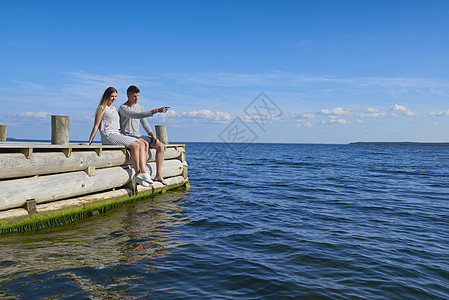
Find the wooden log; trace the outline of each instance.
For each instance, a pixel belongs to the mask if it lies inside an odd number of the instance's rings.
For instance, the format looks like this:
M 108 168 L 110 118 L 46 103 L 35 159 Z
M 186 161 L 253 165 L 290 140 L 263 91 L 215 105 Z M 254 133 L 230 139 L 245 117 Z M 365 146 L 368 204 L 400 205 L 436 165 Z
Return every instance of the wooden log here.
M 0 142 L 4 142 L 6 141 L 7 129 L 7 125 L 0 125 Z
M 97 169 L 108 167 L 125 165 L 131 163 L 129 156 L 124 154 L 121 150 L 102 150 L 100 156 L 94 151 L 72 151 L 68 158 L 63 152 L 32 152 L 32 148 L 25 149 L 31 149 L 28 156 L 20 153 L 0 153 L 0 179 L 13 178 L 38 175 L 61 173 L 72 171 L 86 170 L 89 166 L 93 166 Z M 167 148 L 164 154 L 164 159 L 166 160 L 179 158 L 182 154 L 184 149 Z M 155 160 L 155 150 L 151 149 L 152 156 L 150 162 Z
M 156 135 L 157 137 L 163 144 L 168 145 L 168 139 L 166 127 L 165 125 L 155 125 Z
M 163 178 L 177 176 L 181 174 L 182 174 L 183 168 L 183 163 L 176 159 L 172 159 L 174 160 L 164 160 L 162 166 L 162 170 L 161 168 Z M 153 179 L 155 179 L 154 178 L 156 174 L 156 163 L 152 162 L 147 164 L 147 168 L 149 173 Z
M 28 211 L 24 208 L 15 208 L 17 209 L 13 209 L 2 211 L 0 211 L 0 221 L 8 220 L 13 219 L 23 218 L 29 216 L 29 215 Z
M 126 157 L 121 150 L 104 150 L 100 157 L 93 151 L 72 152 L 69 158 L 62 152 L 40 152 L 34 153 L 28 160 L 22 153 L 4 153 L 0 154 L 0 179 L 13 178 L 38 175 L 60 173 L 84 170 L 91 166 L 95 166 L 96 169 L 122 165 L 127 162 Z
M 172 147 L 168 146 L 170 147 L 166 147 L 164 154 L 164 160 L 175 159 L 179 158 L 185 150 L 184 148 Z M 150 157 L 149 161 L 155 161 L 156 150 L 154 149 L 150 149 L 151 153 L 151 157 Z
M 118 167 L 110 167 L 112 168 L 95 169 L 95 176 L 89 176 L 86 172 L 82 171 L 73 172 L 51 175 L 0 181 L 0 210 L 4 210 L 23 206 L 27 199 L 34 198 L 37 204 L 93 193 L 123 186 L 132 178 L 134 170 L 130 168 Z M 167 177 L 177 176 L 182 174 L 183 165 L 178 159 L 164 161 L 162 168 L 162 176 Z M 153 162 L 148 164 L 151 169 L 153 179 L 155 175 L 156 164 Z
M 139 194 L 144 193 L 154 190 L 164 189 L 168 189 L 172 186 L 177 186 L 177 185 L 185 183 L 187 181 L 181 176 L 173 176 L 175 177 L 166 178 L 165 180 L 168 186 L 164 186 L 162 183 L 158 182 L 154 182 L 153 187 L 144 187 L 139 185 L 137 186 L 138 192 Z
M 51 143 L 54 144 L 58 145 L 69 144 L 69 116 L 60 116 L 52 115 L 51 118 Z
M 115 199 L 131 196 L 133 195 L 131 190 L 127 188 L 121 188 L 114 191 L 110 191 L 104 192 L 63 200 L 45 203 L 37 206 L 38 213 L 46 213 L 50 212 L 55 211 L 88 205 L 105 201 Z M 176 176 L 167 179 L 166 181 L 168 185 L 167 188 L 181 184 L 186 182 L 181 176 Z M 140 194 L 149 192 L 153 190 L 153 188 L 149 187 L 145 188 L 139 185 L 138 188 L 138 193 Z M 155 182 L 154 186 L 154 191 L 165 187 L 159 182 Z
M 45 203 L 37 205 L 38 213 L 46 213 L 61 210 L 74 208 L 101 202 L 113 199 L 117 199 L 132 196 L 132 192 L 127 188 L 121 188 L 113 191 L 102 192 L 84 196 L 76 197 L 68 199 Z
M 0 210 L 20 207 L 24 205 L 27 199 L 34 198 L 37 204 L 42 203 L 101 191 L 122 186 L 130 180 L 132 175 L 132 169 L 128 169 L 120 167 L 114 167 L 96 170 L 95 176 L 89 176 L 83 171 L 27 178 L 4 181 L 0 181 L 0 189 L 2 192 L 0 195 Z

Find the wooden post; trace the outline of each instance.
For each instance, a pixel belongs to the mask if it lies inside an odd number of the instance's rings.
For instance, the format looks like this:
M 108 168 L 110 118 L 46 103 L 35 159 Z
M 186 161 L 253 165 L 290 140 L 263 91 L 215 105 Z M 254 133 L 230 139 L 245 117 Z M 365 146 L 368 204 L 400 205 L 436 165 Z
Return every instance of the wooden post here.
M 56 145 L 67 144 L 69 143 L 69 116 L 62 116 L 52 115 L 51 118 L 51 143 Z
M 168 139 L 166 127 L 165 125 L 157 125 L 155 126 L 156 132 L 156 136 L 163 144 L 168 145 Z
M 29 214 L 29 215 L 37 213 L 37 208 L 35 199 L 28 199 L 27 201 L 26 199 L 25 207 Z
M 7 129 L 7 125 L 0 125 L 0 142 L 2 142 L 6 141 L 6 135 Z

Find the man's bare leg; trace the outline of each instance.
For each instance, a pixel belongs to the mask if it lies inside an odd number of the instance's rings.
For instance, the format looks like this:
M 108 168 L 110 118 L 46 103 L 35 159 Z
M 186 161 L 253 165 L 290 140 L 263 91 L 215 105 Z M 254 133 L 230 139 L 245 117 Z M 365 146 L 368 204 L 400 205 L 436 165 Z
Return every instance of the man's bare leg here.
M 156 149 L 156 158 L 155 156 L 156 164 L 156 173 L 155 180 L 160 182 L 165 185 L 167 185 L 167 184 L 162 176 L 161 170 L 164 158 L 165 145 L 162 142 L 158 141 L 157 145 L 156 143 L 154 140 L 149 147 Z

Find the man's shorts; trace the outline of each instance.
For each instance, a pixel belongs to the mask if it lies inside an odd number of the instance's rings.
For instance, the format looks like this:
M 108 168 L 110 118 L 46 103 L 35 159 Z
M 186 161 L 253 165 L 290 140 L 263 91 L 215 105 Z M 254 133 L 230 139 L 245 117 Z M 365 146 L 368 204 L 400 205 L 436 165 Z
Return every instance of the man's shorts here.
M 138 139 L 140 138 L 143 139 L 149 143 L 150 146 L 153 141 L 153 138 L 151 136 L 145 135 L 146 136 L 142 135 L 141 136 L 135 135 L 127 135 Z

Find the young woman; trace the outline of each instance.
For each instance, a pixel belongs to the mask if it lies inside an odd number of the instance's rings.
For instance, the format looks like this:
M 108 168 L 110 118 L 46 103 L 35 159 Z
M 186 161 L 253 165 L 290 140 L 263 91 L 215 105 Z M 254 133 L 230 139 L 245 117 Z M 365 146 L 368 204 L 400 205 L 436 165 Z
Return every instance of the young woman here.
M 147 154 L 148 148 L 147 143 L 144 139 L 139 139 L 121 134 L 119 128 L 119 116 L 116 108 L 112 104 L 117 100 L 117 90 L 112 87 L 108 87 L 104 93 L 95 114 L 95 119 L 93 128 L 88 143 L 80 143 L 84 145 L 90 145 L 94 138 L 98 129 L 100 130 L 102 144 L 107 145 L 124 145 L 129 148 L 130 151 L 132 164 L 136 174 L 133 179 L 139 184 L 147 187 L 151 184 L 153 184 L 151 177 L 146 171 L 146 163 L 148 158 Z

